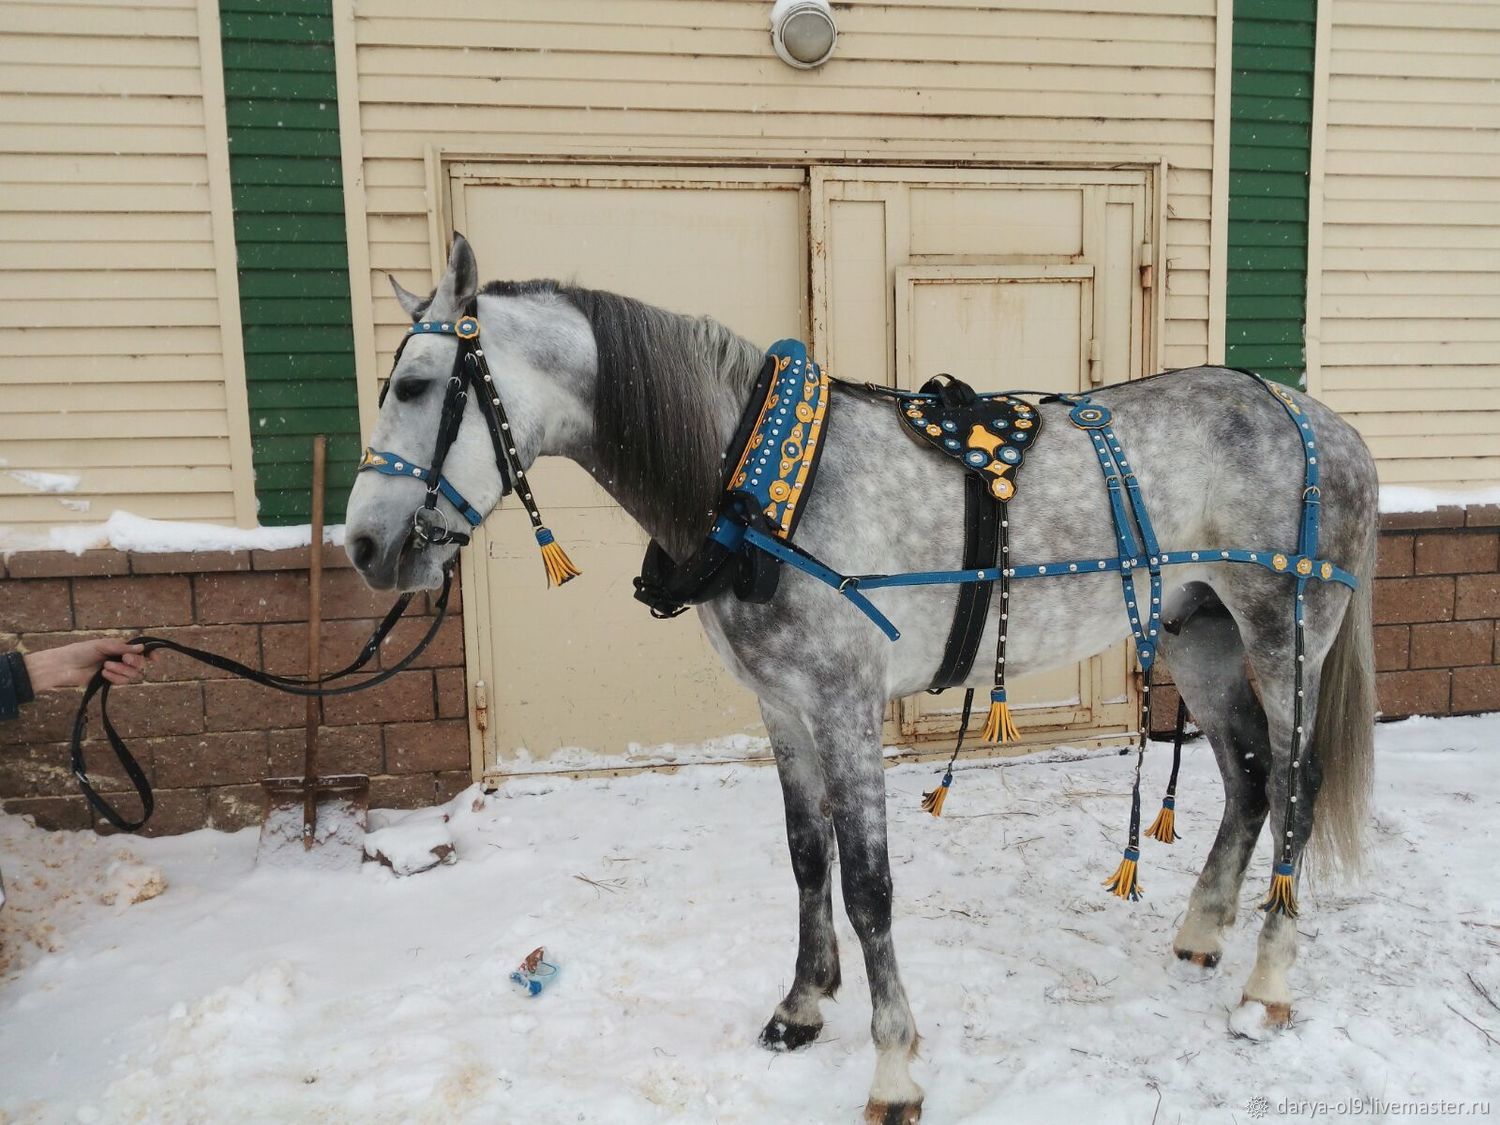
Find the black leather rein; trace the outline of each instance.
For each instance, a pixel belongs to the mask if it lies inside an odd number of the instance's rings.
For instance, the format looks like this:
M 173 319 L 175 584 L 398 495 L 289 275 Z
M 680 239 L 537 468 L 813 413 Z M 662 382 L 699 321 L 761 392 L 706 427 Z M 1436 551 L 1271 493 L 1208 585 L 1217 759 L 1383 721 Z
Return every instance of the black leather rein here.
M 92 807 L 115 828 L 127 832 L 137 831 L 148 821 L 154 810 L 154 796 L 149 779 L 114 726 L 107 711 L 111 686 L 100 671 L 93 676 L 77 709 L 71 735 L 71 766 L 80 788 Z M 327 698 L 367 690 L 385 682 L 407 668 L 431 643 L 446 616 L 452 584 L 452 564 L 444 569 L 444 582 L 435 604 L 433 621 L 417 645 L 397 663 L 358 682 L 332 687 L 325 686 L 358 673 L 376 656 L 383 642 L 403 616 L 416 592 L 403 593 L 367 640 L 355 660 L 340 670 L 317 678 L 281 676 L 255 669 L 230 658 L 167 639 L 145 635 L 132 638 L 128 643 L 143 645 L 146 655 L 162 650 L 175 652 L 260 685 L 294 696 Z M 101 726 L 123 770 L 133 784 L 142 808 L 138 819 L 129 819 L 100 794 L 88 776 L 82 745 L 86 730 L 89 704 L 98 696 Z

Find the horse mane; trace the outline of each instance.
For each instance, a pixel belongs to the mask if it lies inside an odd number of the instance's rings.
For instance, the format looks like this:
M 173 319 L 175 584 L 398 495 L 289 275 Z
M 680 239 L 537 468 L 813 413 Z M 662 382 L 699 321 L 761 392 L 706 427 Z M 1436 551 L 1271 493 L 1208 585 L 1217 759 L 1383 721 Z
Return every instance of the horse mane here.
M 553 293 L 571 304 L 587 319 L 595 338 L 598 367 L 593 407 L 595 474 L 677 558 L 697 544 L 720 497 L 726 401 L 732 403 L 735 418 L 762 364 L 762 350 L 710 317 L 680 315 L 620 294 L 543 281 L 487 283 L 482 293 L 510 297 Z

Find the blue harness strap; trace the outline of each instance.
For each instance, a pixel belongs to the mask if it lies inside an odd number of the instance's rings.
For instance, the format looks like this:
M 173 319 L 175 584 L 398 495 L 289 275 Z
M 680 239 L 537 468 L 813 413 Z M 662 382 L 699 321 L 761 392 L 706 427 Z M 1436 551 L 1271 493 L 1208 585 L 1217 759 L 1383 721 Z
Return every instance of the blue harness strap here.
M 367 448 L 362 455 L 356 472 L 371 471 L 390 476 L 406 477 L 427 483 L 431 478 L 430 470 L 412 463 L 391 452 Z M 484 518 L 443 475 L 438 477 L 437 489 L 459 512 L 470 525 L 477 527 Z
M 1162 597 L 1160 553 L 1145 503 L 1120 441 L 1111 426 L 1112 415 L 1108 408 L 1090 402 L 1088 397 L 1060 396 L 1061 400 L 1072 405 L 1069 415 L 1070 421 L 1088 434 L 1094 446 L 1105 480 L 1119 551 L 1118 564 L 1127 614 L 1143 671 L 1149 673 L 1156 653 Z M 1150 607 L 1144 615 L 1138 607 L 1134 573 L 1143 557 L 1150 577 Z M 1138 530 L 1140 548 L 1136 548 Z
M 1283 390 L 1250 373 L 1275 396 L 1299 428 L 1305 448 L 1305 471 L 1298 545 L 1295 553 L 1243 548 L 1205 548 L 1167 552 L 1160 549 L 1137 476 L 1113 427 L 1111 411 L 1082 394 L 1050 396 L 1070 407 L 1069 419 L 1091 437 L 1106 487 L 1117 547 L 1115 556 L 1012 565 L 1006 558 L 1002 566 L 883 574 L 843 574 L 789 541 L 824 425 L 830 379 L 797 341 L 783 340 L 767 352 L 775 367 L 769 393 L 727 485 L 732 502 L 716 519 L 707 539 L 734 553 L 747 545 L 837 590 L 894 641 L 901 633 L 863 592 L 882 588 L 987 582 L 1094 573 L 1118 573 L 1137 655 L 1144 672 L 1150 672 L 1159 646 L 1163 597 L 1162 569 L 1167 566 L 1222 561 L 1259 565 L 1278 573 L 1290 572 L 1297 581 L 1299 622 L 1302 589 L 1310 578 L 1357 587 L 1355 575 L 1317 556 L 1319 511 L 1318 469 L 1311 425 L 1294 399 Z M 933 395 L 871 387 L 898 401 L 909 426 L 932 421 L 923 415 Z M 382 460 L 360 467 L 423 479 L 424 470 L 407 462 L 398 469 L 393 455 L 370 452 L 367 457 Z M 1139 606 L 1134 576 L 1143 567 L 1149 575 L 1149 606 Z M 473 522 L 472 509 L 445 480 L 438 487 Z M 769 520 L 769 532 L 753 526 L 762 514 Z
M 835 589 L 864 613 L 893 642 L 899 639 L 900 631 L 859 591 L 860 579 L 842 575 L 806 552 L 750 526 L 721 516 L 714 524 L 709 536 L 733 551 L 746 542 Z

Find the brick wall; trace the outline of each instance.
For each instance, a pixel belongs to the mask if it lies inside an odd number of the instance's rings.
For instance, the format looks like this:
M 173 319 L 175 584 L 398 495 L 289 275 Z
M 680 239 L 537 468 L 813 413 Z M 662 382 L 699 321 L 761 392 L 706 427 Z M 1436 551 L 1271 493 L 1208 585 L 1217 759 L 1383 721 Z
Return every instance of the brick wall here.
M 1500 505 L 1449 508 L 1423 513 L 1396 513 L 1383 516 L 1374 607 L 1377 686 L 1382 719 L 1395 719 L 1417 714 L 1446 715 L 1500 710 Z M 1153 684 L 1153 731 L 1168 732 L 1175 721 L 1177 698 L 1168 669 L 1159 662 Z
M 307 547 L 299 550 L 132 555 L 116 551 L 14 554 L 7 560 L 0 585 L 0 648 L 41 649 L 89 637 L 150 632 L 280 673 L 302 674 L 306 667 Z M 233 830 L 260 821 L 260 778 L 302 773 L 304 701 L 240 680 L 175 654 L 161 653 L 155 660 L 148 683 L 118 689 L 111 695 L 111 717 L 156 787 L 157 807 L 147 832 L 170 835 L 206 826 Z M 470 783 L 461 601 L 456 585 L 448 618 L 426 652 L 408 669 L 377 689 L 325 701 L 320 760 L 323 773 L 368 773 L 374 807 L 415 807 L 446 799 Z M 44 693 L 16 722 L 0 725 L 0 800 L 8 811 L 33 814 L 44 827 L 84 828 L 94 820 L 70 773 L 67 740 L 81 691 Z M 322 660 L 326 672 L 350 662 L 391 604 L 391 594 L 369 592 L 337 547 L 324 549 Z M 390 635 L 378 663 L 384 668 L 405 654 L 430 624 L 430 604 L 423 597 Z M 86 744 L 90 774 L 102 792 L 130 790 L 107 743 L 96 737 Z M 90 733 L 99 734 L 96 711 Z
M 1500 653 L 1495 620 L 1500 617 L 1500 505 L 1389 515 L 1384 519 L 1375 605 L 1377 674 L 1382 709 L 1388 717 L 1416 714 L 1456 714 L 1500 710 Z

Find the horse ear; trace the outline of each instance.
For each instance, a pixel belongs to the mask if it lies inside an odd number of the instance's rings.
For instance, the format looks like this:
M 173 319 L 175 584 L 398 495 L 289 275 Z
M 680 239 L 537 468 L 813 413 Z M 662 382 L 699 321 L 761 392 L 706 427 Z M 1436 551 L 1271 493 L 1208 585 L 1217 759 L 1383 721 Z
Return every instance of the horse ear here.
M 398 303 L 414 322 L 419 321 L 432 301 L 434 294 L 424 298 L 405 289 L 396 279 L 393 275 L 388 275 L 388 279 Z
M 446 271 L 434 296 L 433 306 L 442 310 L 442 315 L 456 317 L 461 315 L 477 294 L 478 284 L 477 263 L 472 249 L 465 237 L 455 231 Z

